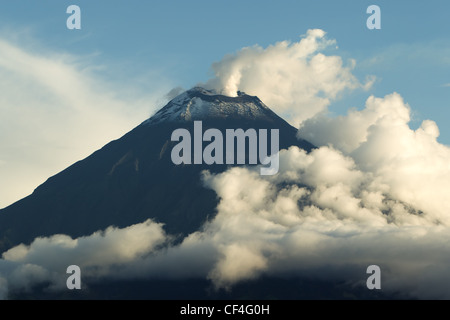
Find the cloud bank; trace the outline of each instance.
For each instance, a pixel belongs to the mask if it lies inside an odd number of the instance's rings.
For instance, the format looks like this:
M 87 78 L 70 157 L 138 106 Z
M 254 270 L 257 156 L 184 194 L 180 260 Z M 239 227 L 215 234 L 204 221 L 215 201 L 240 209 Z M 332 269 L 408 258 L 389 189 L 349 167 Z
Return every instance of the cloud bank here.
M 112 279 L 164 279 L 209 278 L 217 288 L 233 289 L 234 284 L 266 275 L 283 276 L 290 275 L 324 280 L 343 281 L 356 286 L 365 286 L 367 265 L 378 264 L 382 271 L 382 290 L 387 293 L 401 293 L 404 297 L 425 298 L 450 298 L 447 282 L 450 259 L 450 229 L 447 222 L 436 222 L 440 211 L 428 210 L 423 212 L 398 198 L 386 187 L 386 182 L 372 172 L 361 169 L 353 159 L 330 147 L 324 146 L 308 154 L 295 146 L 280 152 L 280 173 L 275 176 L 261 176 L 255 168 L 233 168 L 217 176 L 205 171 L 203 178 L 205 185 L 215 190 L 221 199 L 217 216 L 198 231 L 185 238 L 181 244 L 173 246 L 170 236 L 164 233 L 163 226 L 150 220 L 124 229 L 111 228 L 93 235 L 76 239 L 61 235 L 37 239 L 29 246 L 20 245 L 4 253 L 0 265 L 0 273 L 9 290 L 27 290 L 36 284 L 50 282 L 48 290 L 65 290 L 65 267 L 76 263 L 82 268 L 84 284 Z
M 446 198 L 447 191 L 450 187 L 450 148 L 438 142 L 439 129 L 434 121 L 425 120 L 417 130 L 411 130 L 408 124 L 410 120 L 410 108 L 396 92 L 383 98 L 369 97 L 363 110 L 359 111 L 350 111 L 347 116 L 332 118 L 321 116 L 306 121 L 299 131 L 299 136 L 308 140 L 319 146 L 331 145 L 352 158 L 359 168 L 374 175 L 380 184 L 384 184 L 387 192 L 394 198 L 403 201 L 419 211 L 423 211 L 428 220 L 446 225 L 450 224 L 450 203 Z
M 48 283 L 48 290 L 61 290 L 66 289 L 65 279 L 67 279 L 66 268 L 71 265 L 77 265 L 81 268 L 83 279 L 90 279 L 95 278 L 98 282 L 103 276 L 114 275 L 120 272 L 119 267 L 128 264 L 135 263 L 147 255 L 170 239 L 164 232 L 161 225 L 148 220 L 147 221 L 121 229 L 110 227 L 104 231 L 96 232 L 89 236 L 74 239 L 65 235 L 55 235 L 51 237 L 37 238 L 28 246 L 19 245 L 3 253 L 0 262 L 0 278 L 3 283 L 3 298 L 7 297 L 9 291 L 17 292 L 30 291 L 35 285 Z

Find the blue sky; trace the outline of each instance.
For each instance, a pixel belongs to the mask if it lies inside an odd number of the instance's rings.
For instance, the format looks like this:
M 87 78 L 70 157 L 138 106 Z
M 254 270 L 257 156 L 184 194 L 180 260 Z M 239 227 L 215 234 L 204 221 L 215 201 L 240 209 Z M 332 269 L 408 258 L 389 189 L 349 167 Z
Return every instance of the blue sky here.
M 357 90 L 344 94 L 330 105 L 329 110 L 336 114 L 345 114 L 350 107 L 361 109 L 370 95 L 381 97 L 397 91 L 411 107 L 413 112 L 411 127 L 416 129 L 424 119 L 435 120 L 440 130 L 439 142 L 450 145 L 449 107 L 450 95 L 450 36 L 448 22 L 449 1 L 286 1 L 144 1 L 140 0 L 52 1 L 2 1 L 0 12 L 0 38 L 30 55 L 57 61 L 70 61 L 78 75 L 87 75 L 108 95 L 113 91 L 121 102 L 116 107 L 122 111 L 121 115 L 132 115 L 128 122 L 116 126 L 117 131 L 102 129 L 103 135 L 86 149 L 57 145 L 62 155 L 67 150 L 64 160 L 53 162 L 38 174 L 36 167 L 29 167 L 29 174 L 23 173 L 28 163 L 47 163 L 48 158 L 29 159 L 31 153 L 15 149 L 14 154 L 21 156 L 22 167 L 8 167 L 8 181 L 13 181 L 13 172 L 21 172 L 31 186 L 13 194 L 26 195 L 44 179 L 85 156 L 108 141 L 118 137 L 142 121 L 164 103 L 164 93 L 177 86 L 187 89 L 198 83 L 207 81 L 212 75 L 211 64 L 222 59 L 225 55 L 256 44 L 264 48 L 279 41 L 287 40 L 295 42 L 310 29 L 319 28 L 327 32 L 327 38 L 336 40 L 338 49 L 328 48 L 326 54 L 341 56 L 344 62 L 355 58 L 356 65 L 352 72 L 362 82 L 367 75 L 374 75 L 377 80 L 369 91 Z M 82 30 L 68 30 L 66 26 L 66 8 L 72 4 L 80 5 L 82 15 Z M 382 30 L 367 30 L 366 25 L 366 9 L 371 3 L 381 7 Z M 3 147 L 0 163 L 16 163 L 15 158 L 5 156 L 10 147 Z M 76 141 L 78 133 L 74 130 L 69 141 Z M 0 201 L 0 207 L 19 195 Z M 96 135 L 96 130 L 85 130 L 89 137 Z M 91 95 L 86 95 L 83 101 L 88 105 Z M 40 148 L 42 153 L 49 154 L 51 149 Z M 56 111 L 41 110 L 53 116 Z M 0 192 L 5 192 L 10 187 L 4 187 Z M 11 122 L 4 117 L 2 123 Z M 6 133 L 13 136 L 15 130 Z M 99 120 L 105 115 L 98 113 Z

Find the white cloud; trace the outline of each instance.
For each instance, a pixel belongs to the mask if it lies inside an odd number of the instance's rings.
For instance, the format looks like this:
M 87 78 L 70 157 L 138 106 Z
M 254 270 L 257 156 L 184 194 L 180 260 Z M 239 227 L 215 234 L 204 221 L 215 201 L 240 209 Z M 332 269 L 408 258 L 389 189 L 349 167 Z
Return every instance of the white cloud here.
M 229 287 L 239 281 L 256 277 L 262 274 L 293 274 L 365 285 L 365 269 L 373 263 L 382 267 L 383 287 L 384 292 L 399 292 L 407 296 L 426 298 L 450 298 L 450 291 L 447 285 L 438 279 L 448 278 L 446 271 L 450 267 L 449 222 L 441 216 L 440 208 L 430 207 L 422 213 L 415 203 L 406 202 L 390 189 L 389 181 L 384 181 L 382 176 L 359 169 L 354 160 L 329 147 L 323 147 L 308 154 L 293 146 L 289 151 L 282 151 L 280 155 L 280 174 L 272 177 L 263 177 L 253 170 L 235 168 L 219 175 L 205 175 L 205 183 L 216 191 L 221 200 L 216 218 L 207 225 L 205 233 L 209 235 L 221 255 L 209 275 L 219 287 Z M 434 199 L 446 206 L 446 196 L 439 191 Z M 444 184 L 448 176 L 443 175 L 439 181 Z M 259 197 L 254 195 L 256 189 Z M 441 217 L 437 223 L 436 217 Z
M 142 94 L 125 97 L 133 85 L 131 80 L 123 83 L 102 80 L 99 73 L 93 72 L 92 62 L 64 54 L 57 54 L 50 52 L 39 54 L 26 50 L 4 39 L 0 39 L 0 137 L 0 152 L 1 156 L 0 175 L 0 207 L 5 206 L 31 193 L 33 189 L 49 177 L 76 161 L 80 160 L 110 141 L 119 137 L 147 118 L 156 102 L 168 88 L 158 76 L 157 86 L 152 85 L 152 95 Z
M 141 262 L 150 253 L 170 240 L 163 230 L 161 225 L 148 220 L 122 229 L 110 227 L 103 231 L 96 232 L 91 235 L 74 239 L 65 235 L 55 235 L 51 237 L 37 238 L 28 246 L 21 244 L 3 253 L 0 263 L 0 279 L 6 282 L 4 287 L 14 291 L 30 290 L 33 285 L 50 282 L 50 289 L 57 290 L 65 289 L 67 276 L 65 271 L 69 265 L 78 265 L 82 271 L 83 279 L 100 279 L 105 276 L 118 276 L 116 267 Z M 6 292 L 4 292 L 3 298 L 7 297 Z M 124 276 L 132 276 L 128 273 Z
M 450 227 L 446 219 L 437 224 L 435 217 L 440 213 L 434 207 L 420 214 L 415 205 L 401 200 L 380 174 L 360 168 L 354 159 L 333 148 L 325 146 L 308 153 L 295 147 L 280 152 L 280 173 L 273 176 L 260 176 L 257 168 L 233 168 L 221 174 L 215 175 L 205 172 L 203 179 L 205 185 L 215 190 L 220 199 L 217 216 L 205 224 L 202 230 L 192 233 L 177 245 L 173 245 L 160 224 L 149 221 L 122 229 L 112 228 L 76 239 L 61 235 L 37 239 L 29 246 L 20 245 L 4 253 L 0 265 L 0 278 L 7 279 L 8 290 L 25 290 L 35 284 L 50 280 L 52 289 L 65 289 L 65 267 L 75 263 L 82 267 L 84 285 L 88 285 L 93 281 L 107 281 L 112 278 L 132 279 L 141 278 L 207 278 L 212 280 L 216 287 L 232 289 L 236 283 L 264 275 L 294 275 L 325 280 L 337 280 L 365 287 L 367 265 L 378 264 L 382 271 L 382 287 L 385 293 L 397 292 L 408 297 L 431 298 L 450 298 L 450 291 L 443 279 L 448 279 L 447 271 L 450 266 Z M 438 199 L 445 203 L 444 194 L 437 194 Z
M 254 170 L 235 168 L 218 175 L 206 174 L 204 183 L 216 191 L 221 200 L 217 217 L 205 228 L 221 254 L 210 276 L 218 286 L 228 287 L 241 280 L 252 278 L 262 274 L 296 274 L 354 282 L 365 286 L 365 268 L 372 263 L 382 266 L 384 290 L 422 298 L 450 298 L 450 291 L 443 279 L 449 279 L 446 271 L 450 266 L 450 238 L 450 204 L 447 199 L 450 186 L 450 148 L 437 142 L 439 130 L 435 122 L 426 119 L 416 131 L 409 128 L 410 108 L 396 92 L 383 98 L 369 97 L 362 111 L 352 110 L 347 115 L 331 118 L 321 114 L 305 122 L 299 131 L 299 136 L 309 140 L 321 147 L 309 153 L 294 147 L 280 153 L 280 171 L 277 176 L 261 177 Z M 236 274 L 232 261 L 244 261 Z
M 324 31 L 319 29 L 311 29 L 299 42 L 293 43 L 286 41 L 279 42 L 266 48 L 256 46 L 243 48 L 235 54 L 225 56 L 221 61 L 214 63 L 212 68 L 216 77 L 207 82 L 206 86 L 230 96 L 236 96 L 237 91 L 240 90 L 252 95 L 256 95 L 276 112 L 296 126 L 305 120 L 325 110 L 333 99 L 336 99 L 345 89 L 369 88 L 374 79 L 369 79 L 367 83 L 363 85 L 350 73 L 356 62 L 350 61 L 349 66 L 344 66 L 342 59 L 337 56 L 327 56 L 319 51 L 335 45 L 335 41 L 326 39 Z
M 373 97 L 369 97 L 366 103 L 366 108 L 361 111 L 353 110 L 349 110 L 347 116 L 340 116 L 331 118 L 324 114 L 319 114 L 303 123 L 300 127 L 299 136 L 319 146 L 330 144 L 347 153 L 349 153 L 355 149 L 366 140 L 369 133 L 368 129 L 372 126 L 383 121 L 393 125 L 409 123 L 410 117 L 410 107 L 405 103 L 399 94 L 394 93 L 387 96 L 383 99 Z
M 425 120 L 417 130 L 411 130 L 408 124 L 410 120 L 410 107 L 405 103 L 399 94 L 394 93 L 383 98 L 370 97 L 366 103 L 366 107 L 360 111 L 350 111 L 347 116 L 332 118 L 320 116 L 307 121 L 299 131 L 300 137 L 307 139 L 318 146 L 331 145 L 352 157 L 356 165 L 362 170 L 373 174 L 377 179 L 376 184 L 385 185 L 386 190 L 396 199 L 406 202 L 417 210 L 423 211 L 430 220 L 438 221 L 447 225 L 450 223 L 450 203 L 446 199 L 446 190 L 450 190 L 450 147 L 441 144 L 437 141 L 439 130 L 435 122 L 430 120 Z
M 65 235 L 57 235 L 47 238 L 36 238 L 29 246 L 19 245 L 3 253 L 3 257 L 5 260 L 23 263 L 28 263 L 38 265 L 49 266 L 53 269 L 58 269 L 69 266 L 67 264 L 72 258 L 72 263 L 81 267 L 100 266 L 109 266 L 116 263 L 122 263 L 130 261 L 151 251 L 158 245 L 167 240 L 160 224 L 153 223 L 150 219 L 143 223 L 134 225 L 121 229 L 110 227 L 102 232 L 97 232 L 89 236 L 73 239 Z

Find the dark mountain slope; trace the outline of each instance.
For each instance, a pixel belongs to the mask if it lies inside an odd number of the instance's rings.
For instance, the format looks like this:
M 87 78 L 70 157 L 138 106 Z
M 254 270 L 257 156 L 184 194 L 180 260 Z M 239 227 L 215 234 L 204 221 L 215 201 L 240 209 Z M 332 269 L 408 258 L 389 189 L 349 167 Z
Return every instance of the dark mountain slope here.
M 29 243 L 38 236 L 48 236 L 61 233 L 76 237 L 87 235 L 112 225 L 122 227 L 142 222 L 149 218 L 164 223 L 166 232 L 182 236 L 198 230 L 207 219 L 215 215 L 215 210 L 218 200 L 214 191 L 203 187 L 200 177 L 201 171 L 207 169 L 213 172 L 221 172 L 227 169 L 229 165 L 174 165 L 171 160 L 171 150 L 178 142 L 171 142 L 171 133 L 178 128 L 186 128 L 193 134 L 193 121 L 200 119 L 203 123 L 203 131 L 209 128 L 217 128 L 225 135 L 225 130 L 241 128 L 270 129 L 280 129 L 280 150 L 295 145 L 309 151 L 314 147 L 309 142 L 296 139 L 297 130 L 275 114 L 256 97 L 241 94 L 237 97 L 227 97 L 199 88 L 194 88 L 182 94 L 174 99 L 152 117 L 119 139 L 111 142 L 85 159 L 76 163 L 49 179 L 41 185 L 29 196 L 0 211 L 0 253 L 20 243 Z

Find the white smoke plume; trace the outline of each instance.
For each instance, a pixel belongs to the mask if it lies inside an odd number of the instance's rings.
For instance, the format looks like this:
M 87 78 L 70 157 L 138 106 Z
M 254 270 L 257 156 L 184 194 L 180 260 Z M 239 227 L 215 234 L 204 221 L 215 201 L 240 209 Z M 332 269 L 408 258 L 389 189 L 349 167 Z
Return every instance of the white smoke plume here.
M 230 96 L 236 96 L 238 90 L 257 96 L 281 116 L 288 120 L 295 126 L 319 113 L 324 111 L 329 106 L 330 102 L 346 90 L 370 87 L 374 79 L 370 77 L 366 83 L 362 84 L 355 78 L 351 72 L 355 65 L 355 61 L 351 60 L 346 67 L 339 56 L 327 56 L 320 51 L 335 46 L 337 41 L 326 39 L 324 30 L 312 29 L 298 42 L 292 43 L 285 41 L 279 42 L 266 48 L 256 46 L 243 48 L 235 54 L 225 56 L 221 61 L 214 63 L 212 67 L 215 77 L 207 82 L 206 87 Z

